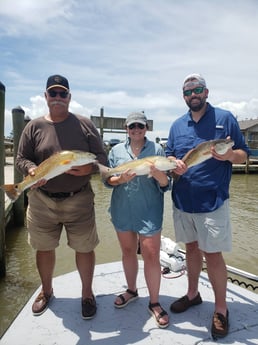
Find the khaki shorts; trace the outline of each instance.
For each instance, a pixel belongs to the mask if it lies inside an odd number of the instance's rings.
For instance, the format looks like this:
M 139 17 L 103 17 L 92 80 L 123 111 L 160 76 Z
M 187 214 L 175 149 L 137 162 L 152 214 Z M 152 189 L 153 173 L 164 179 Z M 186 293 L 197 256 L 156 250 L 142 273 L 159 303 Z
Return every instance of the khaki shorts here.
M 90 183 L 84 190 L 72 196 L 63 199 L 51 198 L 42 193 L 39 189 L 35 189 L 28 192 L 29 205 L 27 211 L 27 224 L 29 235 L 28 241 L 34 249 L 44 251 L 52 250 L 58 247 L 62 229 L 65 228 L 66 232 L 68 245 L 77 252 L 87 253 L 93 250 L 99 242 L 95 220 L 94 199 L 94 195 Z
M 208 253 L 212 253 L 226 251 L 231 251 L 232 247 L 232 239 L 230 219 L 229 208 L 229 200 L 227 199 L 222 206 L 213 212 L 201 213 L 190 213 L 184 212 L 178 209 L 173 205 L 173 215 L 175 232 L 176 242 L 190 243 L 197 241 L 200 250 Z

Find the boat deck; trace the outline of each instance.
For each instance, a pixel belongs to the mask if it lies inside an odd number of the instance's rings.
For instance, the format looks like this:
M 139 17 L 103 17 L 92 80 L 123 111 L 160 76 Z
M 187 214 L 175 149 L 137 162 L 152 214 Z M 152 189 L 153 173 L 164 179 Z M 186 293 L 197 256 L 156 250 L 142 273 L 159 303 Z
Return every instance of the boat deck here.
M 193 307 L 181 314 L 173 314 L 169 312 L 169 306 L 172 300 L 182 296 L 185 292 L 187 284 L 187 278 L 186 274 L 174 279 L 161 278 L 160 301 L 163 307 L 167 309 L 170 316 L 170 326 L 165 329 L 159 329 L 148 312 L 147 308 L 149 300 L 143 272 L 143 262 L 139 260 L 138 290 L 140 298 L 123 309 L 116 309 L 113 305 L 115 295 L 125 291 L 125 281 L 121 262 L 97 265 L 95 269 L 94 282 L 94 288 L 98 309 L 96 317 L 90 320 L 82 320 L 81 315 L 81 286 L 79 276 L 76 271 L 54 278 L 54 290 L 55 296 L 52 300 L 49 309 L 39 317 L 32 316 L 31 305 L 39 290 L 37 290 L 6 332 L 0 341 L 1 345 L 38 345 L 82 345 L 93 344 L 98 345 L 153 344 L 157 345 L 178 344 L 215 344 L 210 334 L 210 327 L 211 319 L 214 309 L 214 302 L 213 291 L 205 273 L 201 274 L 199 288 L 203 301 L 201 305 Z M 228 282 L 227 300 L 230 318 L 230 331 L 227 337 L 217 341 L 216 344 L 258 344 L 258 294 Z

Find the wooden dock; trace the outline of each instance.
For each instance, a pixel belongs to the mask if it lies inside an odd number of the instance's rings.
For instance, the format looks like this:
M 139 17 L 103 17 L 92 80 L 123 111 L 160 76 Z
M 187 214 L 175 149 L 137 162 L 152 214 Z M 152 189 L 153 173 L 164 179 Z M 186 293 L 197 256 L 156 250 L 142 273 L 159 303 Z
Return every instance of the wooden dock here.
M 13 158 L 11 155 L 10 157 L 6 157 L 5 168 L 5 184 L 12 183 L 13 183 L 14 179 L 14 173 Z M 12 216 L 12 210 L 13 204 L 9 198 L 5 195 L 5 224 L 8 224 Z
M 233 164 L 233 173 L 258 173 L 258 159 L 257 157 L 255 158 L 249 158 L 248 162 L 247 162 L 243 164 Z

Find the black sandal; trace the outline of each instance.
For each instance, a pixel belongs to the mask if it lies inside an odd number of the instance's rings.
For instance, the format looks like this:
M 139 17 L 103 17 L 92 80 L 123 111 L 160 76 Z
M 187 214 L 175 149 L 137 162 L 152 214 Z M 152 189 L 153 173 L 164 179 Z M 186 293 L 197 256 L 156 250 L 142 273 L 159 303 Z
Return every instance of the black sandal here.
M 124 294 L 120 294 L 120 295 L 116 297 L 120 298 L 120 299 L 122 303 L 120 304 L 119 304 L 115 302 L 114 301 L 114 306 L 117 308 L 123 308 L 125 307 L 130 303 L 137 299 L 138 299 L 138 291 L 133 291 L 129 289 L 127 289 L 126 292 L 132 296 L 133 297 L 131 297 L 127 300 L 125 299 Z
M 160 319 L 166 315 L 168 315 L 168 313 L 161 307 L 160 303 L 149 303 L 149 307 L 148 308 L 150 313 L 154 318 L 158 327 L 160 328 L 164 328 L 168 327 L 169 323 L 169 319 L 167 322 L 168 323 L 160 323 Z M 160 307 L 162 311 L 156 316 L 155 311 L 152 309 L 156 307 Z

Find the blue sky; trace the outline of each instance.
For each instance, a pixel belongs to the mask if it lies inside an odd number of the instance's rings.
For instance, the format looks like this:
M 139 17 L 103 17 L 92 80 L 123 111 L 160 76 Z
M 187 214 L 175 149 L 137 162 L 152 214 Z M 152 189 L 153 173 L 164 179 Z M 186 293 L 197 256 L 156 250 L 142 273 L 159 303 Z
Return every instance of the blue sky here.
M 132 111 L 144 110 L 148 118 L 154 120 L 154 132 L 148 132 L 148 138 L 167 137 L 171 123 L 187 110 L 182 95 L 182 82 L 186 75 L 195 72 L 201 73 L 205 77 L 209 91 L 209 100 L 212 104 L 231 110 L 238 119 L 258 118 L 258 84 L 257 80 L 258 44 L 258 0 L 219 0 L 215 1 L 199 0 L 62 0 L 0 0 L 0 40 L 1 44 L 0 65 L 0 81 L 6 86 L 5 109 L 5 136 L 12 130 L 12 122 L 11 109 L 20 105 L 31 119 L 45 114 L 47 110 L 44 98 L 45 85 L 48 76 L 56 73 L 64 75 L 69 79 L 72 96 L 70 110 L 88 117 L 92 115 L 98 116 L 103 106 L 105 116 L 125 117 Z M 104 139 L 123 136 L 115 134 L 105 134 Z

